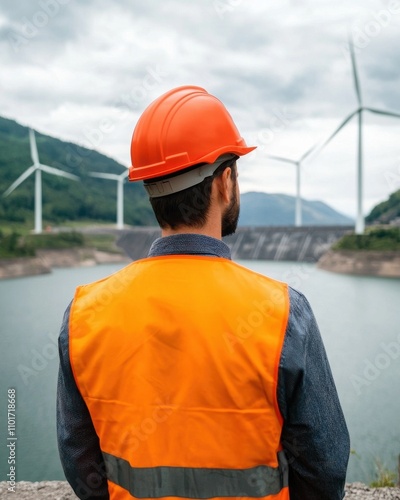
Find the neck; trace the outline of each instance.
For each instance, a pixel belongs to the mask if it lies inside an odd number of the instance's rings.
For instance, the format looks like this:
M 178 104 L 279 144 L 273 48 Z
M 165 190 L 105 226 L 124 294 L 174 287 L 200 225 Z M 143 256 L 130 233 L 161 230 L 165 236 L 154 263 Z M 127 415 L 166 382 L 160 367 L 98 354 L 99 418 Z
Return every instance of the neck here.
M 185 227 L 180 227 L 176 229 L 166 228 L 168 229 L 162 229 L 162 237 L 180 234 L 198 234 L 212 237 L 221 240 L 222 238 L 221 231 L 211 229 L 207 229 L 204 227 L 199 228 L 193 227 L 183 226 Z
M 200 227 L 181 226 L 175 229 L 169 227 L 162 230 L 162 237 L 169 236 L 177 234 L 199 234 L 212 237 L 217 239 L 222 240 L 221 213 L 215 213 L 214 207 L 210 207 L 210 210 L 207 215 L 207 219 L 204 225 Z

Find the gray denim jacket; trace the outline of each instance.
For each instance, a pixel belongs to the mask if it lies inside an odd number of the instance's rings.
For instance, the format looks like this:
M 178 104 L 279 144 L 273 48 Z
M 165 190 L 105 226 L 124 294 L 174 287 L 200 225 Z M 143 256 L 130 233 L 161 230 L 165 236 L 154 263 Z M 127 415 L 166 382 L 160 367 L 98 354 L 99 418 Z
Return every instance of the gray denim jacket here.
M 291 500 L 342 500 L 350 448 L 349 435 L 320 333 L 311 308 L 306 298 L 299 292 L 289 287 L 290 312 L 279 366 L 277 399 L 284 421 L 281 440 L 289 465 L 289 488 Z M 109 498 L 103 460 L 98 439 L 87 408 L 74 380 L 69 359 L 69 306 L 65 312 L 59 339 L 60 364 L 57 400 L 57 432 L 60 458 L 68 481 L 80 499 L 100 499 L 105 500 Z M 231 259 L 229 247 L 222 241 L 202 235 L 182 234 L 157 239 L 149 251 L 149 257 L 176 254 L 208 255 Z

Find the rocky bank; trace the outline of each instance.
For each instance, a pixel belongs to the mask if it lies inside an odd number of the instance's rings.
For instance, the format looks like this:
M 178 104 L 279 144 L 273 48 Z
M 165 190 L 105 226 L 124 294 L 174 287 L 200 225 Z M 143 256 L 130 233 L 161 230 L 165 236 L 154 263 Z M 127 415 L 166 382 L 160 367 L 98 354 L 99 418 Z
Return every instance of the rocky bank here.
M 36 257 L 26 258 L 0 259 L 0 279 L 6 279 L 50 273 L 53 268 L 92 266 L 99 264 L 118 263 L 127 263 L 131 260 L 124 254 L 99 251 L 92 248 L 71 248 L 73 249 L 50 250 L 37 250 Z
M 0 482 L 0 499 L 33 500 L 77 500 L 68 483 L 60 481 L 28 482 L 22 481 L 16 483 L 15 492 L 8 491 L 8 486 L 6 482 Z M 370 488 L 360 483 L 354 483 L 346 485 L 346 493 L 345 500 L 366 500 L 370 499 L 379 500 L 400 500 L 400 488 Z
M 347 250 L 333 251 L 331 250 L 322 255 L 317 264 L 317 267 L 328 271 L 347 274 L 385 277 L 400 278 L 400 252 L 378 251 L 351 251 Z

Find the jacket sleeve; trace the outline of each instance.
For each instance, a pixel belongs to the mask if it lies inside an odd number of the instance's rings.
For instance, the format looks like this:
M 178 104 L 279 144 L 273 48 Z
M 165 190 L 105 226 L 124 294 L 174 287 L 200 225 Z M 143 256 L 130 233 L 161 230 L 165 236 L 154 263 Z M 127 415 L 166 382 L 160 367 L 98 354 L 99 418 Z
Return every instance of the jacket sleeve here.
M 322 339 L 312 310 L 306 298 L 294 289 L 289 288 L 290 310 L 286 334 L 279 367 L 278 390 L 278 402 L 284 421 L 282 432 L 282 442 L 289 464 L 289 488 L 291 500 L 343 500 L 345 480 L 350 448 L 349 435 Z
M 69 354 L 69 319 L 71 303 L 65 312 L 59 338 L 59 352 L 60 362 L 57 393 L 57 435 L 60 458 L 66 478 L 78 498 L 88 500 L 94 499 L 99 500 L 108 500 L 109 496 L 104 464 L 98 438 L 87 407 L 77 387 L 71 368 Z

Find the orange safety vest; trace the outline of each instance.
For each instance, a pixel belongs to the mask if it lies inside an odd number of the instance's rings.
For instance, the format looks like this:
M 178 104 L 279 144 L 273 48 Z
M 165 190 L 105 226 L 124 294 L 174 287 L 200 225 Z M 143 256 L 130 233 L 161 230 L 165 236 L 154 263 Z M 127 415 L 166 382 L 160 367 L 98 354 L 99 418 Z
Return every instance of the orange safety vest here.
M 106 466 L 110 499 L 115 500 L 136 498 L 222 498 L 233 497 L 289 500 L 287 466 L 280 442 L 283 421 L 277 403 L 278 368 L 287 324 L 289 305 L 287 285 L 258 274 L 224 258 L 187 255 L 174 255 L 147 258 L 133 263 L 108 278 L 77 288 L 70 315 L 70 360 L 76 382 L 89 410 L 100 444 Z

